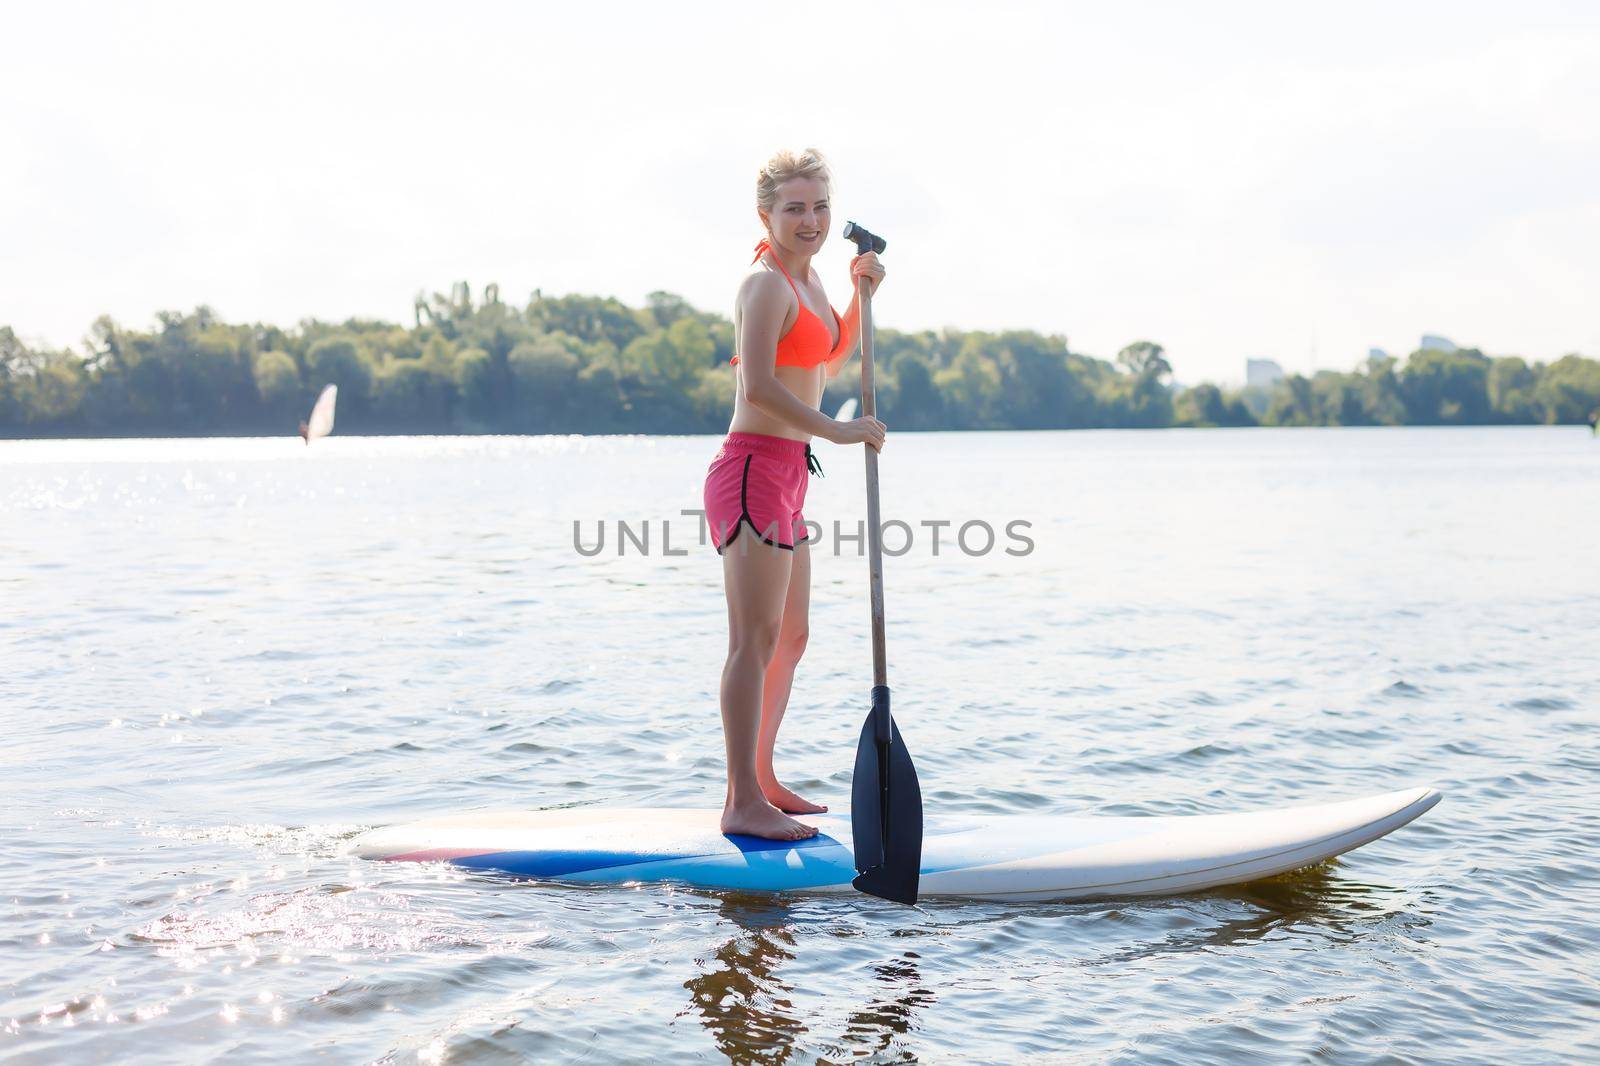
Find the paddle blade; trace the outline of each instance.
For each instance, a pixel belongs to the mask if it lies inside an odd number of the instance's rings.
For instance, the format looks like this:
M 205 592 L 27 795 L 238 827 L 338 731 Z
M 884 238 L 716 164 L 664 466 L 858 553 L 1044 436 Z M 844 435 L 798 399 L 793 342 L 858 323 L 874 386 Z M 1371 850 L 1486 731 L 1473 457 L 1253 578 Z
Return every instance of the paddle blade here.
M 920 788 L 913 763 L 896 725 L 890 719 L 888 744 L 880 743 L 873 715 L 869 715 L 860 736 L 852 788 L 852 828 L 855 865 L 860 874 L 851 882 L 858 891 L 909 905 L 917 901 L 923 828 Z

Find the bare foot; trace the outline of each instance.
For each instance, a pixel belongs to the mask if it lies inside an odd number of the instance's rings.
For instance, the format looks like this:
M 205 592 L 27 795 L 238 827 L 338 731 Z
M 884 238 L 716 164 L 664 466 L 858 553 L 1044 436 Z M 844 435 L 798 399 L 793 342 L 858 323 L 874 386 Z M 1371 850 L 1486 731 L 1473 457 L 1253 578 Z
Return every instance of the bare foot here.
M 741 834 L 776 840 L 800 840 L 816 835 L 818 831 L 816 827 L 804 825 L 790 818 L 767 802 L 761 800 L 757 805 L 726 806 L 721 819 L 720 827 L 723 834 Z
M 824 813 L 829 809 L 826 805 L 820 805 L 801 797 L 773 778 L 762 782 L 762 789 L 767 801 L 779 810 L 791 814 L 811 814 Z

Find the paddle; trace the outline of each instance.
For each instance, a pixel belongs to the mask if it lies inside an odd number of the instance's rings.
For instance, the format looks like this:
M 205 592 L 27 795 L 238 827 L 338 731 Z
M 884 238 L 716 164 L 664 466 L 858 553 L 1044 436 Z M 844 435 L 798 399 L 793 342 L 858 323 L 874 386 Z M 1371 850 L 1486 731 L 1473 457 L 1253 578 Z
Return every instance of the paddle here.
M 886 672 L 877 450 L 866 446 L 867 514 L 874 676 L 871 710 L 859 737 L 852 789 L 852 825 L 854 860 L 858 875 L 852 883 L 860 892 L 911 905 L 917 898 L 923 827 L 920 789 L 913 763 L 891 714 Z M 875 417 L 875 396 L 873 380 L 873 332 L 868 279 L 857 278 L 861 334 L 862 416 Z M 856 244 L 859 253 L 883 253 L 887 242 L 852 222 L 847 222 L 842 235 Z

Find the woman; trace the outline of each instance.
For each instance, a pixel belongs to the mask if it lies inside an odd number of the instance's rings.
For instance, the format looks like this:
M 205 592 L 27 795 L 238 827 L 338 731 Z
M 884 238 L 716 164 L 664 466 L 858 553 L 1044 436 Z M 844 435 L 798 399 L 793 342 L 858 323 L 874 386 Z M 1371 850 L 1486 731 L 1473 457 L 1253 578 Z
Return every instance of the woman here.
M 703 494 L 713 542 L 722 558 L 729 615 L 729 650 L 720 686 L 728 781 L 721 831 L 781 840 L 799 840 L 818 832 L 788 815 L 826 811 L 779 783 L 773 767 L 773 747 L 807 637 L 810 576 L 809 539 L 801 511 L 810 470 L 821 471 L 807 442 L 815 435 L 839 444 L 864 443 L 881 451 L 887 427 L 871 416 L 840 422 L 819 412 L 825 379 L 835 377 L 848 361 L 859 335 L 860 310 L 855 299 L 842 320 L 833 309 L 809 264 L 830 233 L 829 172 L 819 152 L 810 149 L 773 155 L 757 178 L 757 211 L 766 232 L 737 297 L 734 319 L 737 387 L 729 432 L 708 471 Z M 851 261 L 851 283 L 864 276 L 874 292 L 886 273 L 870 251 Z

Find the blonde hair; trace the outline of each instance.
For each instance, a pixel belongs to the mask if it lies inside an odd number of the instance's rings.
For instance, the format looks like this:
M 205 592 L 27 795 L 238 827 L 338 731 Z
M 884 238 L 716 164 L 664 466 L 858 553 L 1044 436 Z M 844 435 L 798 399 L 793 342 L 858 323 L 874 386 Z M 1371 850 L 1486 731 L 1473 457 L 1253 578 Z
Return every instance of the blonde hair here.
M 826 183 L 831 190 L 831 177 L 827 163 L 820 151 L 814 148 L 807 148 L 799 152 L 783 149 L 773 154 L 759 172 L 756 187 L 756 198 L 758 209 L 770 213 L 776 205 L 779 185 L 795 177 L 817 178 Z

